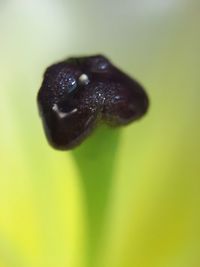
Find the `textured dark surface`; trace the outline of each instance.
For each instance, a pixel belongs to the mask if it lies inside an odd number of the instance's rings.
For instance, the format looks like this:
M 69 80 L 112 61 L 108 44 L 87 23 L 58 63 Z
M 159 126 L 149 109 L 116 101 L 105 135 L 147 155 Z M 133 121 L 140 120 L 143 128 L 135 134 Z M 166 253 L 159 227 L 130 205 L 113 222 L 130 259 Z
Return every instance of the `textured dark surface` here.
M 139 118 L 146 113 L 148 106 L 148 98 L 143 88 L 135 81 L 115 67 L 108 59 L 103 56 L 98 55 L 89 57 L 71 58 L 67 60 L 49 67 L 44 74 L 44 80 L 38 94 L 38 100 L 39 108 L 45 130 L 46 135 L 50 144 L 55 148 L 64 150 L 71 149 L 80 144 L 93 130 L 97 124 L 101 121 L 111 126 L 118 126 L 125 125 Z

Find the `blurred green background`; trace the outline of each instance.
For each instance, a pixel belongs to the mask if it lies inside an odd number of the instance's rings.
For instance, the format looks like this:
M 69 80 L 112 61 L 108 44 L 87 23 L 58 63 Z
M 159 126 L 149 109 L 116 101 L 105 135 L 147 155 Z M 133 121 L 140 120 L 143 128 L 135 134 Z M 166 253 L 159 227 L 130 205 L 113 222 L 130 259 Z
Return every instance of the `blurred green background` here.
M 87 194 L 82 182 L 81 168 L 76 163 L 74 155 L 70 152 L 61 152 L 53 150 L 46 142 L 36 104 L 36 95 L 41 83 L 44 70 L 48 65 L 73 55 L 105 54 L 118 66 L 141 82 L 148 92 L 151 100 L 151 107 L 144 119 L 125 128 L 121 131 L 113 160 L 112 182 L 109 194 L 108 208 L 100 244 L 93 260 L 93 266 L 98 267 L 200 267 L 200 110 L 199 106 L 200 94 L 200 52 L 200 0 L 83 0 L 0 0 L 0 120 L 1 124 L 0 139 L 0 267 L 88 267 L 87 250 L 90 245 L 87 205 Z M 100 178 L 101 164 L 96 164 L 96 184 Z M 112 146 L 110 146 L 106 154 L 111 156 Z M 102 139 L 107 139 L 106 134 L 102 134 Z M 93 148 L 98 152 L 98 143 Z

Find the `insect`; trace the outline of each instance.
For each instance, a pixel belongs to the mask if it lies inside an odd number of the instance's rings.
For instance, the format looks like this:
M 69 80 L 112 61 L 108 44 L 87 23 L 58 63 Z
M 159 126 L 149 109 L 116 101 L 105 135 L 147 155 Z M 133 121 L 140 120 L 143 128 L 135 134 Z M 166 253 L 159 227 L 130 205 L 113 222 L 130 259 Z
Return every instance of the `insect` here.
M 84 141 L 94 130 L 100 122 L 113 126 L 120 126 L 128 124 L 142 117 L 147 111 L 149 103 L 147 95 L 141 85 L 117 68 L 105 57 L 100 55 L 86 57 L 70 58 L 62 62 L 52 65 L 46 70 L 42 84 L 37 97 L 40 114 L 42 119 L 46 135 L 49 142 L 54 148 L 64 150 L 72 149 Z

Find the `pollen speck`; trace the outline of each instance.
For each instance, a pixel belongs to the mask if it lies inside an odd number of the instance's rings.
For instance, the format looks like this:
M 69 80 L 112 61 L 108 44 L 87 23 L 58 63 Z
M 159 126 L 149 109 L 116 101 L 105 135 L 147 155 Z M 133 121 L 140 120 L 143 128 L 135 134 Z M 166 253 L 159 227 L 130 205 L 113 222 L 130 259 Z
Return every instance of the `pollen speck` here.
M 85 85 L 89 84 L 90 81 L 89 80 L 88 76 L 86 74 L 82 74 L 79 78 L 79 81 L 81 85 Z

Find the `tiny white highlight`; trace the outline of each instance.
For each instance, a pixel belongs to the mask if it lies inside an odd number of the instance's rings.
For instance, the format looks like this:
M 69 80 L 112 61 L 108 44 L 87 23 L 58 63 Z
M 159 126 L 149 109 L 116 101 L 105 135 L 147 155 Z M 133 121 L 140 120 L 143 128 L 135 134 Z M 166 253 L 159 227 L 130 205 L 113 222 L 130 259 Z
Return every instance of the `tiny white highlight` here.
M 86 74 L 82 74 L 81 76 L 80 74 L 79 80 L 80 84 L 85 85 L 87 85 L 89 83 L 89 79 L 87 75 Z
M 71 115 L 77 112 L 78 109 L 76 108 L 70 111 L 71 112 L 64 113 L 66 112 L 61 112 L 59 109 L 57 104 L 54 104 L 52 108 L 53 111 L 57 113 L 55 114 L 57 114 L 60 119 L 61 117 L 61 119 Z

